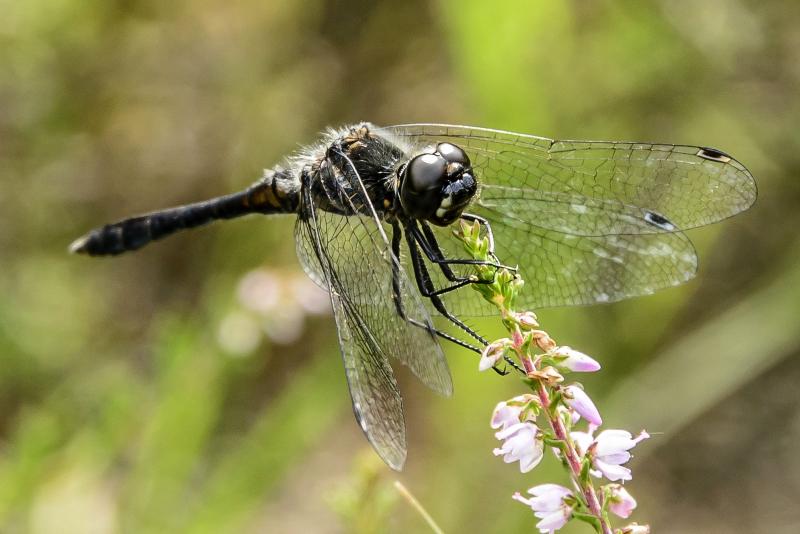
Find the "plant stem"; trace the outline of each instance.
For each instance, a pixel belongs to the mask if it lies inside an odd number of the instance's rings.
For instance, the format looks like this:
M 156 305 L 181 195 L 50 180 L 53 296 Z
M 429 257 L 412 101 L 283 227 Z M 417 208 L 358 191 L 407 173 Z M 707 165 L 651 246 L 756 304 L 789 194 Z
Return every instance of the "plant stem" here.
M 529 345 L 522 345 L 523 335 L 518 324 L 514 324 L 515 312 L 511 309 L 516 291 L 521 287 L 521 279 L 515 275 L 510 275 L 507 271 L 484 266 L 475 266 L 480 279 L 490 279 L 494 281 L 489 285 L 473 285 L 485 298 L 499 309 L 503 321 L 512 337 L 515 352 L 531 382 L 531 387 L 537 394 L 542 406 L 542 410 L 556 438 L 564 444 L 563 452 L 570 470 L 570 474 L 576 487 L 581 492 L 590 512 L 597 520 L 597 526 L 602 534 L 613 534 L 613 530 L 602 509 L 596 490 L 588 477 L 582 477 L 582 461 L 562 419 L 557 411 L 551 409 L 551 398 L 546 381 L 542 379 L 529 353 Z M 462 224 L 459 236 L 464 242 L 467 249 L 475 259 L 486 261 L 496 260 L 491 254 L 488 248 L 488 241 L 480 235 L 480 228 L 476 223 L 472 225 Z
M 583 481 L 581 475 L 582 464 L 572 441 L 560 417 L 551 417 L 550 404 L 550 398 L 546 387 L 542 381 L 537 380 L 537 394 L 541 402 L 544 413 L 557 439 L 564 443 L 563 451 L 571 472 L 573 481 L 581 491 L 592 514 L 598 519 L 602 534 L 614 534 L 612 529 L 604 515 L 595 489 L 590 480 Z M 525 365 L 524 360 L 530 361 L 530 358 L 523 358 L 523 365 Z
M 431 529 L 436 534 L 443 534 L 443 532 L 430 515 L 419 502 L 403 484 L 399 481 L 395 481 L 394 485 L 397 490 L 420 515 L 426 522 Z
M 581 476 L 582 464 L 573 442 L 562 420 L 556 412 L 556 417 L 551 417 L 551 402 L 548 390 L 543 380 L 535 379 L 535 390 L 542 406 L 542 412 L 546 418 L 557 439 L 564 444 L 563 452 L 569 466 L 573 482 L 580 490 L 592 515 L 598 519 L 602 534 L 613 534 L 612 528 L 604 515 L 595 489 L 590 480 L 584 482 Z M 535 367 L 529 356 L 517 350 L 517 355 L 529 376 L 534 377 Z M 502 310 L 507 314 L 511 310 Z

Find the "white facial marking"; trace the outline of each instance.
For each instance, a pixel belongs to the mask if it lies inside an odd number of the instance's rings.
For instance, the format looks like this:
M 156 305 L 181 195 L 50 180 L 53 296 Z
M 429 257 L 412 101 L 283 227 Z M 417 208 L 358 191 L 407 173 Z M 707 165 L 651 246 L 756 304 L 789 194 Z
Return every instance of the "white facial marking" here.
M 447 210 L 442 208 L 438 208 L 436 212 L 436 216 L 439 218 L 445 218 L 443 217 L 447 214 Z
M 452 204 L 452 197 L 453 196 L 449 195 L 445 197 L 441 200 L 440 206 L 442 208 L 449 208 Z

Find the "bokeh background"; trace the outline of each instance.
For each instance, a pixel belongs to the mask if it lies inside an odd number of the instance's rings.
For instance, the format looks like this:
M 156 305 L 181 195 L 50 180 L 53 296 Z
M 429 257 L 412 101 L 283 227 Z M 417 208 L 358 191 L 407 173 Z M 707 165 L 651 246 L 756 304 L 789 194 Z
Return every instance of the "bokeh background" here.
M 536 519 L 509 496 L 515 491 L 563 476 L 551 461 L 525 476 L 490 454 L 496 443 L 487 422 L 494 404 L 524 390 L 515 378 L 478 373 L 475 356 L 448 346 L 456 392 L 453 399 L 438 398 L 401 371 L 410 443 L 406 471 L 395 475 L 379 463 L 354 423 L 326 298 L 304 279 L 294 255 L 291 218 L 245 218 L 180 235 L 123 258 L 99 260 L 67 255 L 67 243 L 92 227 L 123 216 L 239 190 L 326 126 L 366 119 L 379 124 L 421 121 L 473 124 L 556 137 L 677 142 L 720 147 L 744 162 L 759 181 L 760 199 L 751 211 L 712 228 L 690 232 L 701 254 L 701 272 L 694 282 L 649 298 L 583 309 L 540 310 L 540 319 L 556 339 L 601 359 L 605 371 L 586 380 L 610 426 L 654 433 L 637 451 L 630 490 L 641 503 L 634 517 L 661 532 L 797 532 L 800 527 L 800 324 L 800 11 L 795 0 L 505 1 L 457 0 L 389 2 L 326 0 L 172 1 L 0 0 L 0 532 L 180 532 L 426 532 L 425 524 L 391 486 L 399 478 L 447 532 L 533 532 Z M 475 321 L 489 337 L 502 334 L 498 320 Z

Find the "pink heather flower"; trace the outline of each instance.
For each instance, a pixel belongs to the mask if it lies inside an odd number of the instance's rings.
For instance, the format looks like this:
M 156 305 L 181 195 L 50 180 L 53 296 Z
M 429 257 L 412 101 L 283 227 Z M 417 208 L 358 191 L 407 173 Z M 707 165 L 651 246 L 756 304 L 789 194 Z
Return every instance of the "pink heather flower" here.
M 628 451 L 634 447 L 642 440 L 649 438 L 649 434 L 643 431 L 634 439 L 630 432 L 622 430 L 605 430 L 595 438 L 594 465 L 600 471 L 611 481 L 631 479 L 631 470 L 621 466 L 629 460 L 631 455 Z
M 631 455 L 628 451 L 641 441 L 650 437 L 644 430 L 635 438 L 628 431 L 611 429 L 600 433 L 597 437 L 593 437 L 591 433 L 581 432 L 572 432 L 571 436 L 579 451 L 583 455 L 590 455 L 592 464 L 596 471 L 595 476 L 604 476 L 612 481 L 624 480 L 632 480 L 631 470 L 621 465 L 630 461 Z
M 503 456 L 504 462 L 510 463 L 520 461 L 520 472 L 525 473 L 533 469 L 542 460 L 544 447 L 541 433 L 536 425 L 530 422 L 522 422 L 506 427 L 495 434 L 496 439 L 503 440 L 502 447 L 493 449 L 494 456 Z
M 609 508 L 613 513 L 622 518 L 628 518 L 637 505 L 636 501 L 624 487 L 620 484 L 610 484 L 606 487 L 609 489 Z
M 506 339 L 502 339 L 486 346 L 482 352 L 479 364 L 479 371 L 485 371 L 495 366 L 503 357 L 506 347 L 510 340 Z
M 536 328 L 540 326 L 538 322 L 537 316 L 533 312 L 527 311 L 526 312 L 516 313 L 515 316 L 521 327 L 525 329 L 531 329 Z
M 522 422 L 522 414 L 529 406 L 531 402 L 537 402 L 537 400 L 532 394 L 524 394 L 513 398 L 508 401 L 503 401 L 497 404 L 494 410 L 490 424 L 493 429 L 506 428 L 512 425 Z
M 555 360 L 557 365 L 575 372 L 593 372 L 598 371 L 601 367 L 599 363 L 589 356 L 568 346 L 558 346 L 551 353 Z
M 634 522 L 618 530 L 618 534 L 650 534 L 650 529 L 649 525 L 640 525 Z
M 602 419 L 596 407 L 591 399 L 581 388 L 576 385 L 569 385 L 562 389 L 565 404 L 574 410 L 591 424 L 598 426 L 602 423 Z
M 529 489 L 528 493 L 533 496 L 527 499 L 517 492 L 511 497 L 531 507 L 537 517 L 541 519 L 536 525 L 541 533 L 552 533 L 565 525 L 572 515 L 574 500 L 572 492 L 565 487 L 555 484 L 542 484 Z

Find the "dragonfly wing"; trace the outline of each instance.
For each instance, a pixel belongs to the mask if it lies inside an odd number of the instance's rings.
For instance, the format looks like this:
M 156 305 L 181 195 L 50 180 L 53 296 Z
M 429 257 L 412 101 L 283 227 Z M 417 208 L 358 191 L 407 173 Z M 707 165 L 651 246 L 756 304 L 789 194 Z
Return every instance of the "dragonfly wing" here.
M 342 199 L 350 203 L 354 213 L 372 211 L 372 216 L 343 216 L 316 209 L 313 198 L 305 190 L 296 230 L 300 258 L 305 270 L 314 278 L 324 281 L 330 292 L 339 335 L 339 339 L 355 414 L 369 440 L 381 457 L 393 468 L 400 469 L 405 457 L 405 434 L 401 398 L 388 359 L 391 355 L 408 367 L 425 384 L 439 393 L 448 396 L 452 393 L 452 381 L 445 357 L 434 334 L 430 316 L 423 305 L 416 287 L 412 286 L 398 260 L 394 255 L 383 228 L 375 215 L 365 191 L 360 189 L 358 174 L 353 173 L 341 178 L 351 182 L 341 191 L 330 191 L 330 194 L 344 194 Z M 393 296 L 393 283 L 396 287 L 406 317 L 399 315 Z
M 502 263 L 517 266 L 525 284 L 517 299 L 517 308 L 524 309 L 612 302 L 638 295 L 649 295 L 661 289 L 677 285 L 693 278 L 697 268 L 697 257 L 692 243 L 683 233 L 677 232 L 658 234 L 626 234 L 599 236 L 575 235 L 503 219 L 499 222 L 486 213 L 481 213 L 491 220 L 495 238 L 496 254 Z M 487 303 L 470 286 L 442 295 L 442 299 L 449 310 L 457 315 L 468 316 L 481 316 L 496 313 L 496 309 Z M 448 258 L 464 257 L 465 253 L 459 240 L 452 236 L 452 229 L 435 229 L 441 247 Z M 447 284 L 439 275 L 437 284 Z M 468 268 L 462 268 L 459 273 L 468 274 Z
M 518 265 L 529 286 L 524 289 L 518 304 L 531 308 L 615 301 L 683 283 L 696 273 L 697 260 L 693 245 L 681 231 L 715 222 L 748 208 L 756 198 L 755 182 L 749 172 L 734 158 L 713 149 L 690 146 L 600 142 L 560 141 L 514 133 L 470 127 L 425 124 L 389 127 L 385 130 L 412 147 L 422 147 L 450 141 L 468 151 L 480 184 L 480 191 L 467 210 L 490 220 L 500 261 Z M 448 294 L 444 300 L 455 314 L 482 315 L 491 311 L 467 288 Z M 464 257 L 463 248 L 449 234 L 440 232 L 440 243 L 449 258 Z
M 601 200 L 608 205 L 633 206 L 662 216 L 674 225 L 673 230 L 681 231 L 717 222 L 749 208 L 757 197 L 756 183 L 749 171 L 734 158 L 718 150 L 700 146 L 622 142 L 588 141 L 561 141 L 528 135 L 474 127 L 428 124 L 389 126 L 386 131 L 413 145 L 428 145 L 440 142 L 449 142 L 461 146 L 471 158 L 474 168 L 479 169 L 478 179 L 484 189 L 509 188 L 522 192 L 528 190 Z M 658 233 L 664 229 L 657 225 L 641 226 L 642 233 Z
M 341 350 L 354 413 L 357 421 L 373 447 L 382 459 L 393 469 L 400 470 L 405 462 L 406 454 L 406 443 L 402 401 L 397 383 L 385 353 L 366 327 L 356 311 L 351 308 L 348 301 L 332 291 L 331 297 Z

